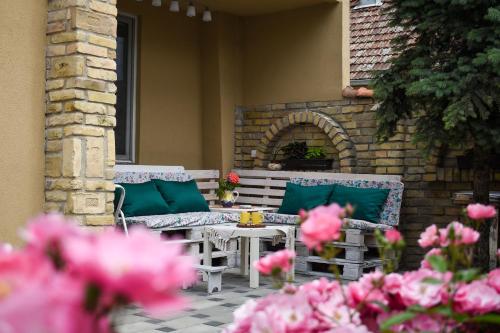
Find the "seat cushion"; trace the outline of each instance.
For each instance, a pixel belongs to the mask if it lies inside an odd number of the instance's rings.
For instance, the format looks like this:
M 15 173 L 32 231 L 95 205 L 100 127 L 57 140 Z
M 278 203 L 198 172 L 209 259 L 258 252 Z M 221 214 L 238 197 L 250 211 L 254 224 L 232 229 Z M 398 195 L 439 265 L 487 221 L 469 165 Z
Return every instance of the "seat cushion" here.
M 303 186 L 289 182 L 286 185 L 285 193 L 282 204 L 277 212 L 280 214 L 284 214 L 297 215 L 301 209 L 310 210 L 318 206 L 327 204 L 334 187 L 334 185 Z
M 169 228 L 173 228 L 190 227 L 221 224 L 232 222 L 239 222 L 239 214 L 233 214 L 213 212 L 193 212 L 189 213 L 172 214 L 151 216 L 143 216 L 127 218 L 126 221 L 129 224 L 143 224 L 152 229 Z
M 380 216 L 389 193 L 388 189 L 365 188 L 351 187 L 340 185 L 336 185 L 333 190 L 329 199 L 329 203 L 338 203 L 341 207 L 350 204 L 354 207 L 353 219 L 359 220 L 363 220 L 375 223 L 380 222 Z
M 372 231 L 377 229 L 383 231 L 391 229 L 393 229 L 393 227 L 391 226 L 379 223 L 373 223 L 366 221 L 362 220 L 350 219 L 346 219 L 346 221 L 343 227 L 345 229 L 358 229 L 368 231 Z
M 376 223 L 372 223 L 367 221 L 362 220 L 350 219 L 346 219 L 344 224 L 343 229 L 357 229 L 361 230 L 372 231 L 376 229 L 383 231 L 388 230 L 394 228 L 388 225 Z M 264 222 L 270 224 L 297 225 L 300 219 L 298 215 L 292 215 L 273 213 L 264 213 Z
M 133 184 L 124 183 L 118 184 L 124 187 L 125 191 L 125 196 L 122 208 L 125 217 L 156 215 L 172 213 L 171 210 L 153 182 L 149 181 L 149 182 Z M 115 192 L 115 203 L 119 198 L 120 194 L 117 189 Z
M 156 179 L 153 180 L 162 196 L 169 206 L 172 213 L 204 212 L 209 212 L 210 210 L 206 200 L 200 192 L 194 180 L 184 182 L 168 181 Z

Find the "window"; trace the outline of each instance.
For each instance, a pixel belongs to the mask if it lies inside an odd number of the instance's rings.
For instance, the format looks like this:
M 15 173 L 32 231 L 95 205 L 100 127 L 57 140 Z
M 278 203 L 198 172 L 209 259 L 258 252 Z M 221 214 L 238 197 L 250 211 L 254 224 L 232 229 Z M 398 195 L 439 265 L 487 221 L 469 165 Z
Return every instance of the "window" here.
M 126 14 L 120 14 L 118 15 L 116 63 L 117 81 L 116 80 L 117 89 L 116 118 L 117 122 L 115 130 L 116 152 L 116 158 L 118 163 L 135 163 L 135 114 L 136 92 L 136 54 L 137 18 Z

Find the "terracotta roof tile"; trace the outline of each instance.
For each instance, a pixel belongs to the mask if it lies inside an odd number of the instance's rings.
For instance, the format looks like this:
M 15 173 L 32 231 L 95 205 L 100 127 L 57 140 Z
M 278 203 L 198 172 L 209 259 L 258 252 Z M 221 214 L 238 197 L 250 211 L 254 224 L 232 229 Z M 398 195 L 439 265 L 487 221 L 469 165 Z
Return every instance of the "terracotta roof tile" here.
M 351 34 L 350 49 L 351 54 L 350 63 L 351 80 L 364 80 L 373 78 L 372 70 L 381 70 L 389 68 L 389 60 L 394 54 L 391 48 L 390 42 L 397 34 L 400 29 L 398 28 L 389 27 L 389 17 L 384 11 L 388 3 L 392 0 L 384 0 L 382 6 L 378 6 L 356 9 L 353 8 L 358 4 L 359 0 L 351 0 L 351 23 L 350 30 Z

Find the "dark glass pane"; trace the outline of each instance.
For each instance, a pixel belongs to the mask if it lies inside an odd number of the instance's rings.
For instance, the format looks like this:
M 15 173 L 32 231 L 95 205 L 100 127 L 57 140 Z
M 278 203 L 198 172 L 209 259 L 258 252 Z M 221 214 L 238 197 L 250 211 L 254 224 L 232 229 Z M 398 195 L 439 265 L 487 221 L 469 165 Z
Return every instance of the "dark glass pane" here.
M 131 46 L 129 42 L 130 38 L 129 34 L 130 30 L 129 24 L 125 22 L 118 22 L 117 37 L 117 55 L 116 59 L 117 69 L 117 82 L 116 80 L 117 90 L 116 117 L 117 124 L 115 129 L 116 151 L 116 155 L 126 155 L 131 152 L 127 152 L 127 132 L 129 129 L 129 122 L 127 108 L 129 88 L 129 55 L 129 49 Z

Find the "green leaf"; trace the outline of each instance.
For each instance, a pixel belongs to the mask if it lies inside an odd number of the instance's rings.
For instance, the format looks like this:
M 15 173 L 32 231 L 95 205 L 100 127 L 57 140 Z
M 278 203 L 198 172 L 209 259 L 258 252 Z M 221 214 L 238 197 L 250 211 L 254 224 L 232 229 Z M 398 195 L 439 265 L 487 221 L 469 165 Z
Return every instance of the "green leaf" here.
M 442 273 L 446 272 L 448 267 L 446 259 L 442 256 L 436 255 L 431 255 L 433 256 L 429 256 L 429 258 L 427 260 L 430 264 L 433 269 L 437 271 Z
M 414 318 L 417 314 L 412 312 L 403 312 L 401 313 L 391 317 L 385 321 L 381 324 L 381 330 L 384 331 L 389 330 L 392 326 L 400 324 L 405 322 Z
M 470 320 L 477 323 L 481 323 L 490 324 L 500 325 L 500 315 L 498 314 L 491 313 L 483 315 L 475 316 Z
M 442 284 L 443 282 L 442 280 L 435 278 L 431 277 L 427 277 L 422 280 L 423 284 L 424 283 L 436 285 Z
M 479 273 L 479 269 L 475 268 L 470 268 L 472 269 L 462 270 L 456 273 L 454 277 L 455 281 L 469 282 L 473 280 L 477 277 Z

